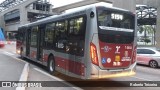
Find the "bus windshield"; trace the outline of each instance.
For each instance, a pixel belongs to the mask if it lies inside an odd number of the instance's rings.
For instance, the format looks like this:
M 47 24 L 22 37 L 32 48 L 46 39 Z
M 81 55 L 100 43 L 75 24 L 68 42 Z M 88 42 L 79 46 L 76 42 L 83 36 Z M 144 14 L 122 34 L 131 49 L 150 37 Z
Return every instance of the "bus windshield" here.
M 111 43 L 125 44 L 129 44 L 129 43 L 133 42 L 134 38 L 135 21 L 135 16 L 131 13 L 123 11 L 111 9 L 104 8 L 100 7 L 102 8 L 97 8 L 98 27 L 99 31 L 98 29 L 99 35 L 99 39 L 104 42 Z
M 134 15 L 132 15 L 128 13 L 128 14 L 124 12 L 109 10 L 101 9 L 99 10 L 98 11 L 98 22 L 99 26 L 113 27 L 120 28 L 130 29 L 134 29 L 135 26 L 134 21 L 135 23 Z

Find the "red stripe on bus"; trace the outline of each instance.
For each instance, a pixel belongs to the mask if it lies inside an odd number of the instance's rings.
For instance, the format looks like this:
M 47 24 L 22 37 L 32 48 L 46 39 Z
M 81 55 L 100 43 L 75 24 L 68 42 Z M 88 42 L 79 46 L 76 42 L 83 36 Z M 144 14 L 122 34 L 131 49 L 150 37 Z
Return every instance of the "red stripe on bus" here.
M 55 60 L 56 66 L 64 69 L 67 71 L 71 72 L 78 75 L 84 76 L 85 68 L 83 63 L 72 61 L 73 60 L 66 59 L 59 57 L 55 57 Z
M 43 59 L 46 63 L 48 60 L 48 54 L 44 54 L 43 57 Z

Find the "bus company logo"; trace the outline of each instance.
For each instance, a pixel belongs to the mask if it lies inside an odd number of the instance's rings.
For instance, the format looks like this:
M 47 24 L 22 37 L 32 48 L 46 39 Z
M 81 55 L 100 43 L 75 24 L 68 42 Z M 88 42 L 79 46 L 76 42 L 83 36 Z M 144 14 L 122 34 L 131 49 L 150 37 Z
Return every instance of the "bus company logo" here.
M 104 47 L 100 49 L 104 50 L 104 52 L 108 52 L 112 49 L 108 46 L 104 46 Z
M 119 52 L 121 47 L 120 46 L 116 46 L 116 52 L 114 53 L 121 53 Z

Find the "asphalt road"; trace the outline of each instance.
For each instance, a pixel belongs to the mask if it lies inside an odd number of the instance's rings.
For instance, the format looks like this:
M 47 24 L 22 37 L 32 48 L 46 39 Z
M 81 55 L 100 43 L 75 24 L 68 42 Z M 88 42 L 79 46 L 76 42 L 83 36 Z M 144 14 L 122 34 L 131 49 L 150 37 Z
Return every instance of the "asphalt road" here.
M 22 60 L 17 57 L 19 57 L 15 52 L 15 45 L 6 45 L 6 47 L 2 49 L 1 47 L 0 52 L 0 81 L 19 81 L 20 78 L 24 67 L 26 63 L 29 63 L 29 71 L 27 79 L 27 81 L 57 81 L 57 83 L 61 86 L 65 85 L 64 86 L 66 87 L 52 87 L 34 88 L 25 88 L 25 90 L 67 90 L 78 90 L 76 89 L 82 90 L 80 89 L 89 90 L 129 90 L 160 90 L 160 87 L 129 87 L 128 84 L 130 81 L 160 81 L 160 68 L 155 69 L 147 66 L 141 65 L 137 65 L 137 71 L 135 76 L 127 77 L 123 77 L 107 79 L 92 81 L 94 80 L 85 80 L 90 82 L 84 82 L 84 84 L 89 85 L 96 83 L 97 84 L 105 84 L 101 86 L 105 86 L 108 81 L 117 82 L 114 84 L 119 84 L 123 86 L 121 87 L 79 87 L 79 85 L 74 82 L 69 83 L 65 81 L 72 81 L 70 80 L 77 81 L 84 81 L 82 80 L 81 80 L 66 76 L 62 74 L 58 73 L 57 75 L 53 76 L 47 73 L 46 68 L 41 65 L 38 64 L 28 60 Z M 15 88 L 0 88 L 0 90 L 18 90 Z M 129 82 L 125 82 L 125 81 L 129 81 Z

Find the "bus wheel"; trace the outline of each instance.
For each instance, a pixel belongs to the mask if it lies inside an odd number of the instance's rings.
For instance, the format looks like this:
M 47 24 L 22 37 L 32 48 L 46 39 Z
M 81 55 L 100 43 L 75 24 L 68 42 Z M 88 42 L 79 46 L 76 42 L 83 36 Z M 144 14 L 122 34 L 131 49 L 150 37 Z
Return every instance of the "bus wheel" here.
M 55 71 L 55 61 L 53 56 L 50 56 L 48 60 L 48 70 L 50 74 L 54 75 Z

